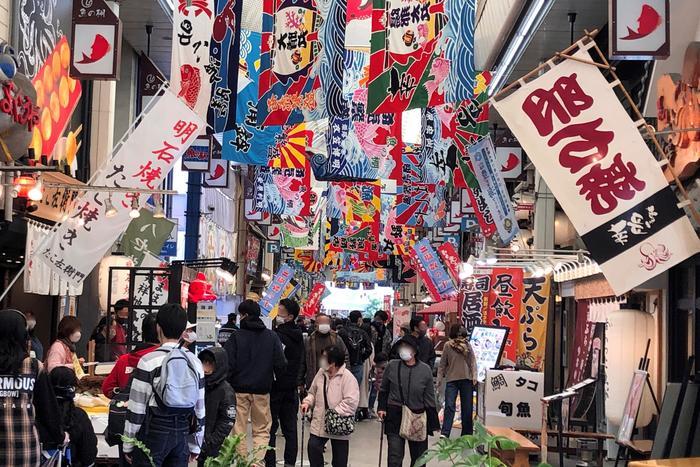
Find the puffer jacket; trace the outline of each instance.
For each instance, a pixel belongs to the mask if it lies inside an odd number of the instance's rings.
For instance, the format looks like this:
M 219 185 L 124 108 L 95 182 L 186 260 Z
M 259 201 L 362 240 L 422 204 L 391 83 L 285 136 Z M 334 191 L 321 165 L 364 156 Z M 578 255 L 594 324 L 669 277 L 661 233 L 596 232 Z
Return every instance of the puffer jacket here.
M 360 393 L 357 380 L 344 364 L 334 376 L 330 376 L 327 371 L 320 369 L 316 374 L 304 400 L 312 410 L 312 418 L 309 432 L 319 437 L 346 440 L 351 436 L 332 436 L 326 433 L 324 424 L 325 414 L 324 383 L 324 377 L 326 381 L 326 391 L 328 398 L 328 407 L 335 410 L 339 414 L 345 416 L 354 416 L 359 404 Z
M 235 422 L 236 414 L 236 397 L 233 389 L 227 380 L 228 372 L 228 357 L 226 351 L 219 347 L 212 347 L 202 351 L 200 355 L 207 353 L 213 356 L 216 367 L 214 373 L 205 377 L 205 410 L 206 416 L 204 440 L 200 456 L 200 460 L 217 455 L 226 437 L 230 434 Z

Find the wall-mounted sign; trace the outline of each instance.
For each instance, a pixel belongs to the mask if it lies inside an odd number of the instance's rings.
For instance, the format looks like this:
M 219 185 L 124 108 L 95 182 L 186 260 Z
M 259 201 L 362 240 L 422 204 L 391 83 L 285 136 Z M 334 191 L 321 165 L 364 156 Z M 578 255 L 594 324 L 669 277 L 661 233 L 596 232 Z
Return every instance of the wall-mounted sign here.
M 143 109 L 156 94 L 158 90 L 166 80 L 163 74 L 153 62 L 145 53 L 141 52 L 138 65 L 139 69 L 139 81 L 138 88 L 140 93 L 142 109 Z
M 204 174 L 203 181 L 203 186 L 207 188 L 228 188 L 229 184 L 229 173 L 228 160 L 218 159 L 212 159 L 210 162 L 210 168 L 208 172 Z
M 650 60 L 667 58 L 670 54 L 670 29 L 669 25 L 670 9 L 669 0 L 610 0 L 609 7 L 610 24 L 609 29 L 610 58 L 622 60 Z
M 511 134 L 508 133 L 496 138 L 495 142 L 496 150 L 496 160 L 501 169 L 501 174 L 504 179 L 516 179 L 522 174 L 523 152 L 516 138 Z
M 119 76 L 121 39 L 121 22 L 104 0 L 74 0 L 73 5 L 70 71 L 70 76 L 76 79 L 113 80 Z
M 274 253 L 279 253 L 281 250 L 281 246 L 280 241 L 268 241 L 266 244 L 266 249 L 267 253 L 276 254 Z
M 210 136 L 199 136 L 183 155 L 182 160 L 182 171 L 189 171 L 210 172 Z

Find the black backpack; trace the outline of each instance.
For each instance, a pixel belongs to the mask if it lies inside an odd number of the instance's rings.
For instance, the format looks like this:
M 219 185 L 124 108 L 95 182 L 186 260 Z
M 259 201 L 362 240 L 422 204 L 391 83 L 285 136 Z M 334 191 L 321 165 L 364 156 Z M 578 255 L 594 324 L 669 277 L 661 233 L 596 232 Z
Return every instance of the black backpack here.
M 350 365 L 354 366 L 362 364 L 372 353 L 372 348 L 366 333 L 362 329 L 352 326 L 347 328 L 345 342 L 348 349 Z

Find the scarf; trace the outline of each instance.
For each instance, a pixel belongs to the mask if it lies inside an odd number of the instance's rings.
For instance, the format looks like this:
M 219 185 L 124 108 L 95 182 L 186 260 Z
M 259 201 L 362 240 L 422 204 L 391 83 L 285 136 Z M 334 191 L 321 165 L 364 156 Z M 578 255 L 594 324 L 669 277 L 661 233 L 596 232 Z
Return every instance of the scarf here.
M 469 348 L 466 338 L 459 337 L 451 340 L 447 344 L 457 352 L 464 355 L 467 355 Z
M 59 340 L 65 345 L 66 345 L 71 352 L 71 353 L 75 354 L 76 352 L 76 347 L 74 343 L 69 340 L 71 339 L 65 338 L 60 338 Z

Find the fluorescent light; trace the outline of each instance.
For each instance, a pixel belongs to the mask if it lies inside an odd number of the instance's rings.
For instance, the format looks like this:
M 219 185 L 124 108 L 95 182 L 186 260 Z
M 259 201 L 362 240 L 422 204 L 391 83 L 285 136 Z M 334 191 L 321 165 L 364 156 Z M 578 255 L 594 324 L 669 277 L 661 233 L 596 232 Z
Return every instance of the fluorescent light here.
M 550 10 L 554 3 L 554 0 L 535 0 L 531 5 L 527 12 L 521 21 L 504 54 L 499 62 L 491 83 L 488 89 L 489 96 L 493 96 L 501 89 L 512 72 L 514 67 L 521 57 L 535 33 Z

